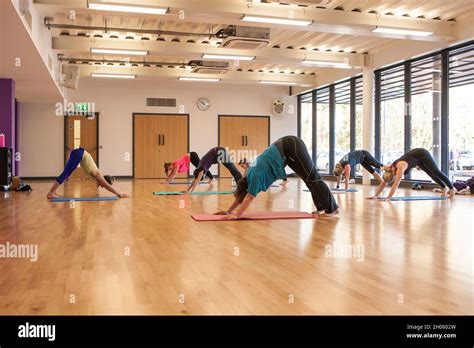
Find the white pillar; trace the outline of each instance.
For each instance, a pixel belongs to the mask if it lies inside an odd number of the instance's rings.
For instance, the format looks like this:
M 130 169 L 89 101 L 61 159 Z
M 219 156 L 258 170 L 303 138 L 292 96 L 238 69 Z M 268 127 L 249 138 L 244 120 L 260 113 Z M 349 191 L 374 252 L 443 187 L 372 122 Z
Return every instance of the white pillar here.
M 368 151 L 374 156 L 374 71 L 370 63 L 370 59 L 366 59 L 366 66 L 363 67 L 363 148 Z M 363 173 L 363 184 L 370 185 L 371 176 L 368 172 L 364 170 Z

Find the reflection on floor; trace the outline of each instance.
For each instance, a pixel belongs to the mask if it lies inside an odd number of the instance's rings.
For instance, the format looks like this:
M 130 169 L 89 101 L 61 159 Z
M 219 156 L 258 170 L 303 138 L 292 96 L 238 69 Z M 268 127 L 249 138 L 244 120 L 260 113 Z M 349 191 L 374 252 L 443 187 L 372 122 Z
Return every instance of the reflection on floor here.
M 196 222 L 189 216 L 193 213 L 213 212 L 228 207 L 233 196 L 153 196 L 152 191 L 176 189 L 159 184 L 161 180 L 126 180 L 115 183 L 120 190 L 132 194 L 130 199 L 108 202 L 48 203 L 45 198 L 50 182 L 29 182 L 35 191 L 0 195 L 0 241 L 5 259 L 0 259 L 0 314 L 466 314 L 473 313 L 473 225 L 474 198 L 470 196 L 457 197 L 454 201 L 378 202 L 364 199 L 376 188 L 358 185 L 359 192 L 335 196 L 342 210 L 338 217 L 300 220 L 239 221 L 226 223 Z M 251 207 L 252 211 L 313 210 L 311 196 L 300 181 L 291 178 L 288 188 L 271 188 L 269 193 L 262 193 Z M 69 197 L 98 195 L 93 182 L 70 181 L 66 188 Z M 13 257 L 11 251 L 21 245 L 38 245 L 37 261 Z M 230 190 L 231 181 L 222 179 L 213 189 Z M 401 190 L 401 194 L 426 195 L 435 194 L 427 191 Z M 198 190 L 207 190 L 203 184 Z

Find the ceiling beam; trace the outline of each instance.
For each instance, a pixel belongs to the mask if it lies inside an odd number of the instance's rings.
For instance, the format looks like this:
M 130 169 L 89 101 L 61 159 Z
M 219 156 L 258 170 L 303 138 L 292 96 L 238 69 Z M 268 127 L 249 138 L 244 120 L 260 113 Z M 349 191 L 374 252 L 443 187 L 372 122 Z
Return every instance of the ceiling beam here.
M 90 52 L 91 48 L 117 49 L 138 50 L 149 50 L 149 56 L 157 55 L 160 56 L 179 56 L 186 57 L 190 59 L 201 59 L 203 54 L 239 55 L 256 57 L 255 61 L 264 63 L 301 65 L 302 61 L 307 59 L 328 62 L 346 62 L 351 67 L 356 68 L 360 68 L 364 66 L 364 54 L 339 53 L 325 52 L 271 48 L 266 48 L 254 50 L 241 50 L 208 46 L 194 43 L 185 43 L 150 41 L 139 41 L 115 39 L 91 38 L 75 36 L 59 36 L 52 39 L 52 48 L 58 52 L 67 54 L 76 53 Z
M 95 66 L 76 64 L 68 64 L 71 65 L 76 65 L 80 67 L 80 77 L 88 77 L 93 73 L 118 74 L 128 74 L 135 75 L 139 78 L 144 79 L 161 79 L 176 80 L 180 77 L 189 77 L 216 78 L 220 78 L 222 82 L 226 83 L 247 84 L 252 83 L 256 84 L 262 80 L 267 81 L 296 83 L 300 86 L 313 86 L 316 82 L 316 77 L 313 75 L 290 75 L 272 74 L 249 72 L 243 72 L 231 71 L 224 74 L 199 74 L 190 72 L 183 69 L 158 68 L 150 67 L 122 67 L 100 66 Z
M 236 24 L 236 25 L 294 29 L 296 27 L 263 23 L 241 22 L 242 15 L 267 16 L 304 20 L 311 20 L 315 22 L 311 25 L 297 28 L 297 30 L 312 32 L 322 32 L 340 34 L 427 41 L 452 41 L 456 39 L 455 33 L 456 23 L 451 21 L 447 21 L 374 14 L 360 12 L 344 11 L 306 7 L 299 7 L 260 3 L 248 3 L 238 0 L 142 0 L 139 4 L 171 8 L 167 15 L 152 15 L 140 14 L 139 16 L 145 18 L 159 18 L 161 22 L 166 20 L 216 24 Z M 87 2 L 83 0 L 71 0 L 67 2 L 60 0 L 34 0 L 35 4 L 79 11 L 91 14 L 118 15 L 120 12 L 111 12 L 92 10 L 87 10 Z M 434 32 L 428 37 L 371 32 L 376 26 Z M 117 0 L 114 2 L 133 3 L 129 1 L 121 1 Z M 128 14 L 134 16 L 138 14 Z

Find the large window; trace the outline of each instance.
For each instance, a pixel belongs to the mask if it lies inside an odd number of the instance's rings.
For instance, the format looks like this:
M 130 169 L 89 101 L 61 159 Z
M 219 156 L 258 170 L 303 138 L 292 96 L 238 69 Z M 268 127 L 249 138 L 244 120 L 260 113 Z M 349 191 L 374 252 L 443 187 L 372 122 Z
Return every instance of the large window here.
M 355 130 L 355 149 L 359 150 L 363 148 L 363 78 L 357 78 L 355 84 Z
M 470 177 L 474 176 L 474 44 L 450 52 L 449 59 L 449 163 L 449 174 L 450 178 L 465 180 Z
M 391 163 L 410 149 L 423 148 L 428 150 L 441 170 L 453 180 L 471 178 L 474 174 L 474 41 L 470 42 L 380 69 L 375 71 L 375 157 L 385 164 Z M 301 135 L 309 147 L 316 145 L 315 153 L 318 170 L 327 174 L 330 169 L 330 159 L 334 155 L 335 163 L 347 152 L 357 149 L 363 149 L 363 78 L 357 77 L 315 90 L 312 95 L 300 96 L 301 118 Z M 422 171 L 414 169 L 406 179 L 431 181 L 431 178 Z M 356 175 L 362 175 L 360 165 L 356 170 Z
M 329 88 L 325 88 L 317 91 L 316 94 L 316 141 L 317 146 L 316 147 L 317 151 L 316 156 L 316 163 L 318 170 L 324 173 L 329 173 Z
M 441 59 L 441 55 L 439 54 L 424 59 L 415 61 L 411 63 L 411 128 L 410 149 L 423 148 L 429 150 L 438 166 L 441 166 L 441 80 L 442 74 Z M 410 179 L 417 180 L 432 180 L 423 170 L 411 170 Z
M 391 163 L 404 153 L 404 120 L 405 110 L 404 87 L 404 66 L 399 66 L 392 69 L 386 70 L 381 73 L 380 110 L 380 160 L 385 164 Z
M 301 135 L 300 135 L 302 139 L 305 143 L 307 147 L 310 154 L 312 154 L 313 123 L 312 120 L 312 104 L 313 106 L 312 97 L 312 93 L 301 96 L 300 103 L 300 113 L 301 111 L 300 117 Z
M 351 116 L 351 88 L 350 81 L 335 85 L 335 159 L 336 163 L 347 153 L 351 150 L 350 142 L 351 138 L 350 126 Z

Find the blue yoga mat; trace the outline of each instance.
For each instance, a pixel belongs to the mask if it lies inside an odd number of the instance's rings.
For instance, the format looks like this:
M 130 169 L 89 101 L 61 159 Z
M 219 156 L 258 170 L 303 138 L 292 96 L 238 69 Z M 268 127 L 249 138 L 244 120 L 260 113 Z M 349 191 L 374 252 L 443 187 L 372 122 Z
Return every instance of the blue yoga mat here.
M 407 196 L 403 197 L 393 197 L 392 196 L 391 201 L 413 201 L 432 200 L 445 200 L 448 198 L 444 197 L 426 196 Z M 381 197 L 380 200 L 384 199 L 386 197 Z
M 344 189 L 331 189 L 331 192 L 334 193 L 343 193 L 358 192 L 358 190 L 354 189 L 342 190 Z M 311 191 L 307 189 L 305 189 L 302 191 L 309 192 Z
M 111 201 L 118 200 L 118 197 L 116 196 L 112 196 L 114 197 L 88 197 L 68 198 L 67 197 L 61 198 L 53 198 L 48 201 L 52 202 L 61 202 L 80 201 Z
M 187 194 L 180 192 L 164 191 L 162 192 L 153 192 L 153 195 L 161 196 L 164 195 L 216 195 L 233 194 L 233 191 L 196 191 L 191 193 L 187 193 Z

